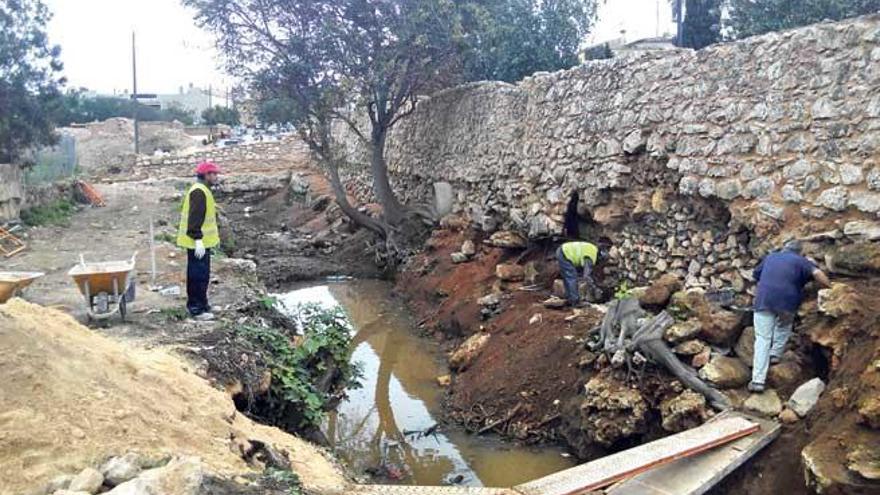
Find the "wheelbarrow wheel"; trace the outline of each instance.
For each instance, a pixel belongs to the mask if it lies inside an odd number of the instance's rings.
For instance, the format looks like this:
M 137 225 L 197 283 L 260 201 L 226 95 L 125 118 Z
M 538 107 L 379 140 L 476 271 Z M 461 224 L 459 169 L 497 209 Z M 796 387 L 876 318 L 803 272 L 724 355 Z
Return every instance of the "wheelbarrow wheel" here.
M 127 298 L 123 297 L 120 299 L 119 306 L 119 311 L 121 318 L 122 322 L 126 322 L 127 308 L 126 299 Z

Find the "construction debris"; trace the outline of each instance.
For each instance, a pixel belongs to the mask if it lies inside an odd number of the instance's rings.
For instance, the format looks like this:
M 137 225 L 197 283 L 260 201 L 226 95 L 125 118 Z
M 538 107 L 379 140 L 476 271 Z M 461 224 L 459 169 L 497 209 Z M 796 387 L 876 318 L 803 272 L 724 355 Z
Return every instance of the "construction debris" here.
M 26 244 L 21 239 L 14 235 L 4 227 L 0 227 L 0 254 L 7 258 L 9 258 L 21 252 L 26 249 Z

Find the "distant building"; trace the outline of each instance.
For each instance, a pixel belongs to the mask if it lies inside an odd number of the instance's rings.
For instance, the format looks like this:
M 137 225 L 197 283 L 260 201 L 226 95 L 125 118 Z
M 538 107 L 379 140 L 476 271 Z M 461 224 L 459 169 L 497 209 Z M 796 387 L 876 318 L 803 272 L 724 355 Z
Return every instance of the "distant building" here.
M 172 108 L 180 109 L 192 114 L 196 123 L 200 123 L 202 113 L 207 109 L 216 104 L 209 90 L 198 88 L 190 84 L 185 91 L 182 86 L 177 94 L 158 94 L 155 99 L 158 103 L 160 109 L 165 110 Z M 145 100 L 141 102 L 148 104 Z
M 661 37 L 645 38 L 630 42 L 626 42 L 625 38 L 618 38 L 586 47 L 579 52 L 579 59 L 583 62 L 594 59 L 615 57 L 627 54 L 649 51 L 666 51 L 680 49 L 675 44 L 675 39 L 669 35 Z M 609 56 L 596 56 L 596 54 L 611 55 Z

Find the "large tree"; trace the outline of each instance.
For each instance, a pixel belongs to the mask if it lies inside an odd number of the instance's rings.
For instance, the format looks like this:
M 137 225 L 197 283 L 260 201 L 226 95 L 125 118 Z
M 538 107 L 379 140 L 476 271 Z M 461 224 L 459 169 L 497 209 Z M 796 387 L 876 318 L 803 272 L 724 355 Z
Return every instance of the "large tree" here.
M 678 25 L 679 31 L 677 41 L 678 45 L 684 47 L 698 49 L 720 41 L 720 37 L 722 18 L 722 9 L 724 0 L 672 0 L 673 15 Z
M 767 32 L 793 28 L 826 20 L 837 20 L 880 11 L 880 0 L 730 0 L 729 11 L 730 17 L 728 23 L 733 37 L 740 38 Z
M 385 146 L 389 130 L 414 109 L 418 97 L 440 84 L 456 58 L 460 26 L 455 3 L 448 0 L 184 0 L 185 4 L 197 8 L 197 21 L 215 31 L 231 72 L 250 81 L 258 94 L 272 98 L 284 98 L 296 107 L 295 125 L 314 153 L 327 168 L 340 205 L 352 218 L 387 237 L 409 216 L 392 189 L 388 177 Z M 338 175 L 338 167 L 345 159 L 332 131 L 338 121 L 369 150 L 374 193 L 383 207 L 383 221 L 371 221 L 349 204 Z M 366 124 L 357 120 L 360 114 L 366 116 Z
M 59 75 L 62 68 L 59 58 L 60 48 L 49 43 L 45 28 L 51 14 L 40 0 L 4 0 L 0 5 L 0 162 L 14 162 L 20 159 L 23 152 L 32 147 L 52 143 L 54 139 L 52 116 L 60 97 L 59 88 L 65 81 Z
M 214 105 L 216 106 L 204 110 L 201 115 L 204 124 L 211 126 L 221 124 L 232 126 L 237 126 L 240 122 L 240 114 L 235 108 L 229 108 L 219 105 Z
M 464 69 L 463 77 L 469 80 L 499 80 L 513 82 L 539 71 L 553 71 L 569 68 L 578 64 L 578 52 L 596 18 L 597 0 L 475 0 L 461 3 L 466 31 L 467 51 L 463 57 Z

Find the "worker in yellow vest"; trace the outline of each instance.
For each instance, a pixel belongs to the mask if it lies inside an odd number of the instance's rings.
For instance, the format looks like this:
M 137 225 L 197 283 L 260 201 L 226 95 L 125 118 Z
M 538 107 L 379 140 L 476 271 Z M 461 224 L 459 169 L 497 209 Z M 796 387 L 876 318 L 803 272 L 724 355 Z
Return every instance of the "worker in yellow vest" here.
M 583 277 L 588 285 L 590 295 L 596 291 L 596 287 L 592 277 L 592 271 L 599 258 L 599 249 L 597 245 L 587 242 L 566 242 L 557 249 L 557 257 L 561 274 L 564 284 L 566 299 L 569 305 L 574 306 L 580 304 L 580 297 L 578 279 L 578 271 L 582 271 Z
M 202 162 L 196 167 L 197 181 L 188 190 L 183 199 L 179 229 L 177 237 L 177 245 L 187 250 L 187 308 L 190 315 L 197 320 L 210 320 L 214 319 L 207 297 L 207 292 L 210 280 L 210 265 L 211 249 L 219 245 L 220 240 L 217 222 L 216 206 L 211 187 L 217 183 L 220 170 L 218 166 L 210 162 Z

